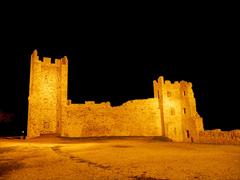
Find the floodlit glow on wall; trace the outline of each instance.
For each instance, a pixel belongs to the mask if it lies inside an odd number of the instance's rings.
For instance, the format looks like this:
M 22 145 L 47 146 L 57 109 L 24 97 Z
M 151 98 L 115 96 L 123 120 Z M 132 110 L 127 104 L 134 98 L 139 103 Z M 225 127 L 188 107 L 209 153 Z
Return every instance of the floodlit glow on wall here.
M 117 107 L 112 107 L 109 102 L 97 104 L 94 102 L 82 104 L 73 104 L 67 98 L 68 68 L 68 62 L 67 57 L 55 60 L 55 63 L 51 63 L 51 58 L 43 58 L 42 62 L 37 55 L 37 51 L 34 51 L 31 62 L 30 81 L 29 103 L 28 126 L 27 137 L 36 137 L 42 134 L 50 134 L 55 133 L 60 136 L 69 137 L 84 137 L 107 136 L 167 136 L 176 141 L 191 141 L 185 135 L 186 129 L 197 140 L 197 131 L 202 130 L 202 120 L 199 115 L 198 125 L 192 117 L 196 118 L 196 113 L 195 100 L 193 96 L 180 96 L 179 93 L 191 88 L 191 83 L 183 81 L 171 83 L 170 81 L 164 81 L 163 77 L 159 77 L 158 81 L 154 81 L 154 98 L 131 100 Z M 190 109 L 188 119 L 182 117 L 182 108 Z M 197 124 L 195 126 L 189 125 L 193 123 Z

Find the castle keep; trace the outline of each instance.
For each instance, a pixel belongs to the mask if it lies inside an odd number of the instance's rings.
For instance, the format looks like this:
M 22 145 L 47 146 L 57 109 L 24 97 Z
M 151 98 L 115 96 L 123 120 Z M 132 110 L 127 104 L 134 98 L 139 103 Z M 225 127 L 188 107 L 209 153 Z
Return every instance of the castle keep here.
M 28 104 L 28 123 L 27 134 L 28 138 L 37 137 L 43 134 L 56 134 L 65 137 L 81 137 L 104 136 L 165 136 L 175 141 L 182 142 L 198 142 L 199 138 L 199 132 L 203 130 L 203 124 L 202 119 L 198 114 L 196 110 L 196 105 L 191 83 L 183 81 L 171 83 L 170 81 L 166 81 L 161 77 L 153 82 L 154 90 L 154 98 L 133 100 L 126 102 L 120 106 L 112 107 L 109 102 L 105 102 L 98 104 L 92 101 L 86 101 L 85 104 L 72 104 L 67 96 L 68 80 L 68 60 L 66 56 L 61 59 L 56 59 L 55 63 L 51 63 L 51 59 L 45 57 L 41 61 L 35 50 L 31 56 L 31 65 Z

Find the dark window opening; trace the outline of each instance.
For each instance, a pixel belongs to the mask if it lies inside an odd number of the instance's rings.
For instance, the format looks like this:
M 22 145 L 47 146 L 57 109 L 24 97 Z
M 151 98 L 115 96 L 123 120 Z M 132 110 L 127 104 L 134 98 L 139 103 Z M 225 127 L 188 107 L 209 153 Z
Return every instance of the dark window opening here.
M 183 108 L 183 113 L 186 114 L 186 108 Z
M 183 91 L 183 95 L 185 96 L 186 95 L 186 91 Z
M 169 91 L 167 91 L 167 97 L 170 97 L 171 96 L 171 92 Z
M 187 138 L 190 138 L 190 134 L 188 129 L 186 132 L 187 134 Z

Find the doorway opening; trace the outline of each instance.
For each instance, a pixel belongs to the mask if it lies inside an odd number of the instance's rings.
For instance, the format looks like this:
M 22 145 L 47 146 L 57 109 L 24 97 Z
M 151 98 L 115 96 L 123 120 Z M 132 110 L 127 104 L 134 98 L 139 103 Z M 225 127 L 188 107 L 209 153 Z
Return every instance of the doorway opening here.
M 190 134 L 189 130 L 186 131 L 187 134 L 187 138 L 190 138 Z

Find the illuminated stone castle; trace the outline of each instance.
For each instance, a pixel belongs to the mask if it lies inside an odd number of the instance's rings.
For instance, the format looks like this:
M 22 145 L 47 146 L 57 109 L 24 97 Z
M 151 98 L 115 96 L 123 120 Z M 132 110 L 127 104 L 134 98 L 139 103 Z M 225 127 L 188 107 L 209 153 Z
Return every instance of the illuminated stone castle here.
M 94 101 L 86 101 L 85 104 L 72 104 L 67 96 L 68 80 L 68 60 L 66 56 L 61 59 L 56 59 L 55 63 L 51 63 L 51 59 L 44 57 L 43 61 L 39 60 L 36 49 L 31 56 L 31 65 L 30 76 L 28 118 L 28 127 L 27 134 L 28 138 L 37 137 L 43 134 L 54 134 L 65 137 L 81 137 L 104 136 L 165 136 L 175 141 L 184 142 L 198 142 L 199 138 L 199 132 L 203 130 L 203 124 L 202 119 L 198 114 L 196 110 L 196 105 L 191 83 L 183 81 L 171 83 L 170 81 L 164 81 L 162 76 L 158 80 L 153 82 L 154 88 L 154 98 L 142 99 L 128 101 L 120 106 L 112 107 L 109 102 L 104 102 L 96 105 Z

